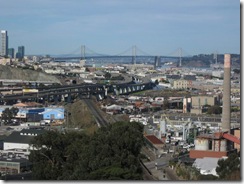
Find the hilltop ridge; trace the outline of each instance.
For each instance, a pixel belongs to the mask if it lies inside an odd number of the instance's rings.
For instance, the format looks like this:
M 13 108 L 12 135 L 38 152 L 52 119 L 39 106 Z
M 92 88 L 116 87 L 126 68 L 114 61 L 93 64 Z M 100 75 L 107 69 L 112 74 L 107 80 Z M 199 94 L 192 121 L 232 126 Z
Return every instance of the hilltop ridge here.
M 52 75 L 47 74 L 39 71 L 29 70 L 31 69 L 25 69 L 10 67 L 11 66 L 0 65 L 0 79 L 15 79 L 31 81 L 54 81 L 52 82 L 60 83 L 60 80 L 56 77 Z

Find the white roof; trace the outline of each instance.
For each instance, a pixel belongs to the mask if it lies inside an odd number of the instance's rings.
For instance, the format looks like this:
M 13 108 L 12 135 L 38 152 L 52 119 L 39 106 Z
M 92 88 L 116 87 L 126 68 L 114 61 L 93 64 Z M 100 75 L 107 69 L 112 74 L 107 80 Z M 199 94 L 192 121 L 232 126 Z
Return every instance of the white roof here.
M 201 174 L 214 174 L 212 175 L 218 176 L 216 172 L 216 170 L 215 170 L 218 165 L 217 163 L 220 158 L 205 157 L 203 158 L 198 158 L 194 161 L 193 166 L 197 167 L 196 168 L 200 169 Z
M 110 109 L 117 110 L 121 110 L 121 106 L 114 104 L 110 106 L 107 106 L 106 109 L 108 110 L 112 110 Z

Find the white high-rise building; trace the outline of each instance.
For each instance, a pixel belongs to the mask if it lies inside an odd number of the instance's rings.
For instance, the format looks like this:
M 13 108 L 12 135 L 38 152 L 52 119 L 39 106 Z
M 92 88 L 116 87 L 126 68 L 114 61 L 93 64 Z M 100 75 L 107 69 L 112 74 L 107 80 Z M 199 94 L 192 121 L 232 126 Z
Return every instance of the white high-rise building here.
M 7 31 L 5 30 L 1 30 L 1 55 L 3 56 L 7 56 L 8 54 L 8 38 Z

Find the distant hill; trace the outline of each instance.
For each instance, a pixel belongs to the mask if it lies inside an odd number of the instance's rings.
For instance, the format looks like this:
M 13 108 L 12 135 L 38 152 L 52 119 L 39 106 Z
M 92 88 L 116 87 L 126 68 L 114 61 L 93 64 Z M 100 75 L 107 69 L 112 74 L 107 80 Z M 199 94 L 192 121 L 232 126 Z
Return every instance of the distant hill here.
M 37 81 L 50 81 L 58 83 L 60 83 L 59 79 L 57 77 L 41 72 L 28 69 L 14 68 L 9 66 L 1 65 L 0 66 L 0 79 L 16 79 L 20 80 Z
M 213 56 L 213 54 L 201 54 L 190 57 L 186 57 L 182 59 L 182 64 L 183 66 L 200 67 L 209 67 L 211 63 L 212 64 L 216 64 L 214 63 L 216 62 Z M 232 60 L 232 67 L 240 67 L 240 55 L 238 54 L 231 54 Z M 224 55 L 222 54 L 218 54 L 217 60 L 218 64 L 223 64 L 224 62 Z

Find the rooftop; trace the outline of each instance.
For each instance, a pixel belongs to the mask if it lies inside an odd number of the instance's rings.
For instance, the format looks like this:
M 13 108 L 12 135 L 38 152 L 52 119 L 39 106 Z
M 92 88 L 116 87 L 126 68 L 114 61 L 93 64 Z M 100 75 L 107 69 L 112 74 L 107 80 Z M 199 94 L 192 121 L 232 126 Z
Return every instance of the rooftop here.
M 45 130 L 29 129 L 24 129 L 19 132 L 15 131 L 7 137 L 4 140 L 4 142 L 14 143 L 29 144 L 33 138 L 33 137 L 41 134 L 45 132 Z
M 152 144 L 164 144 L 162 141 L 155 136 L 153 135 L 146 135 L 145 138 L 149 140 Z

